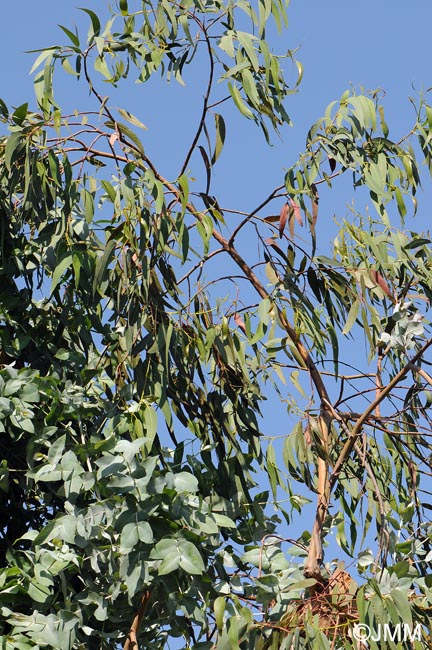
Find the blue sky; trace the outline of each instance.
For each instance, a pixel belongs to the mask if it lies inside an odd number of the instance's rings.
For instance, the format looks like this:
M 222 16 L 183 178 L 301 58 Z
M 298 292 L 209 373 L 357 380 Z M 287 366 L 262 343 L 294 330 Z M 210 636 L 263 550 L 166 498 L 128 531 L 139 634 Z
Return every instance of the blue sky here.
M 344 0 L 292 0 L 289 9 L 290 26 L 281 38 L 275 38 L 275 49 L 299 48 L 296 56 L 304 65 L 304 75 L 299 94 L 288 99 L 287 108 L 295 127 L 284 129 L 281 142 L 274 138 L 274 147 L 268 147 L 257 128 L 234 112 L 228 126 L 228 143 L 215 172 L 215 180 L 227 201 L 242 210 L 250 210 L 277 185 L 283 182 L 283 170 L 293 163 L 303 148 L 309 126 L 323 114 L 327 105 L 351 86 L 374 90 L 381 87 L 385 93 L 386 116 L 394 138 L 408 132 L 414 120 L 414 112 L 407 98 L 432 86 L 430 43 L 430 27 L 432 23 L 432 2 L 425 0 L 400 1 L 374 0 L 351 2 Z M 33 101 L 32 82 L 29 71 L 35 56 L 23 52 L 67 41 L 57 24 L 72 27 L 76 22 L 82 30 L 88 19 L 75 7 L 84 6 L 97 11 L 106 6 L 104 0 L 83 0 L 79 2 L 55 0 L 17 0 L 2 4 L 1 81 L 0 96 L 10 107 Z M 148 155 L 160 165 L 165 176 L 173 175 L 190 141 L 202 91 L 190 77 L 184 89 L 174 83 L 154 89 L 150 86 L 122 85 L 117 102 L 138 116 L 150 129 L 142 136 Z M 323 192 L 320 203 L 320 248 L 324 250 L 334 231 L 333 216 L 347 216 L 346 203 L 351 201 L 352 195 L 343 183 L 339 192 Z M 70 108 L 87 106 L 88 94 L 78 86 L 72 77 L 63 72 L 57 76 L 58 100 L 61 105 Z M 431 190 L 429 186 L 420 198 L 419 229 L 428 227 Z M 270 424 L 277 428 L 277 417 Z M 195 72 L 200 76 L 199 64 Z

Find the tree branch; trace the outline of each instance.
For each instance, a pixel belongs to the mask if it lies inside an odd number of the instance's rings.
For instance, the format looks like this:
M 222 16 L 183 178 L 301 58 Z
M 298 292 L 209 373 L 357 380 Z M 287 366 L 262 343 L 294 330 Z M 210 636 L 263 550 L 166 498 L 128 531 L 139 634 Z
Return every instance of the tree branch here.
M 135 616 L 133 620 L 124 645 L 122 650 L 138 650 L 139 647 L 137 638 L 139 630 L 141 623 L 149 602 L 150 596 L 150 591 L 146 590 L 143 596 L 139 607 Z
M 412 368 L 413 364 L 420 360 L 425 351 L 432 345 L 432 339 L 429 339 L 416 354 L 393 378 L 380 392 L 378 397 L 373 401 L 361 415 L 356 422 L 337 460 L 330 478 L 330 489 L 332 490 L 338 478 L 340 473 L 352 450 L 357 439 L 361 432 L 363 425 L 369 417 L 378 407 L 382 403 L 386 396 L 390 394 L 393 389 L 408 373 Z
M 179 174 L 180 177 L 185 171 L 203 130 L 208 107 L 208 103 L 213 83 L 214 69 L 214 61 L 210 41 L 204 25 L 192 13 L 191 16 L 200 27 L 204 35 L 210 61 L 210 69 L 209 78 L 205 95 L 203 101 L 202 113 L 198 127 L 194 138 L 185 159 Z

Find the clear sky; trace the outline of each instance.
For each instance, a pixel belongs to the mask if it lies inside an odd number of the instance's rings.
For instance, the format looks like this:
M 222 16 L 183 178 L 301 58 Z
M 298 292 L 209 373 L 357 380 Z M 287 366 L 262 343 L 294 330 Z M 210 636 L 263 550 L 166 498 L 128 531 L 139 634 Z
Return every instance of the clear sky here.
M 227 203 L 246 211 L 251 209 L 277 185 L 283 182 L 283 169 L 293 164 L 303 148 L 309 126 L 322 115 L 328 103 L 339 98 L 346 88 L 363 86 L 367 90 L 382 88 L 386 93 L 385 103 L 387 120 L 394 138 L 408 132 L 414 120 L 414 111 L 407 98 L 432 87 L 431 46 L 432 0 L 363 0 L 359 2 L 344 0 L 292 0 L 289 8 L 290 26 L 281 38 L 275 39 L 275 49 L 298 49 L 297 56 L 304 66 L 304 77 L 299 94 L 287 100 L 287 110 L 294 122 L 294 127 L 284 129 L 282 142 L 274 138 L 274 147 L 268 148 L 258 129 L 235 113 L 228 125 L 228 143 L 215 173 L 217 186 L 221 188 Z M 32 82 L 29 71 L 35 56 L 23 52 L 67 41 L 57 26 L 58 22 L 70 28 L 76 23 L 83 30 L 89 19 L 75 7 L 84 6 L 97 11 L 106 6 L 104 0 L 17 0 L 2 3 L 1 74 L 0 96 L 10 107 L 33 101 Z M 150 86 L 124 84 L 118 97 L 119 103 L 139 117 L 150 129 L 142 136 L 148 155 L 161 165 L 165 176 L 173 175 L 190 142 L 195 118 L 199 113 L 202 87 L 195 87 L 191 76 L 184 90 L 173 83 L 155 90 Z M 323 251 L 332 231 L 333 215 L 344 216 L 348 213 L 345 205 L 353 196 L 342 187 L 340 194 L 333 192 L 320 197 L 320 247 Z M 71 108 L 85 106 L 89 96 L 68 74 L 58 74 L 57 83 L 59 105 Z M 420 209 L 419 229 L 428 227 L 431 190 L 429 186 Z

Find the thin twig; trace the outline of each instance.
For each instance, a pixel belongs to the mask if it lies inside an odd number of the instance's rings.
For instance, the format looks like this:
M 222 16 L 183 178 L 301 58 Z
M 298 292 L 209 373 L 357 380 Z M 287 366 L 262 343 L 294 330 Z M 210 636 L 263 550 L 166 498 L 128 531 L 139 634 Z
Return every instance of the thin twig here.
M 432 344 L 432 339 L 429 339 L 416 354 L 410 362 L 405 365 L 381 391 L 379 397 L 372 402 L 366 409 L 357 421 L 352 430 L 349 437 L 344 446 L 334 467 L 330 480 L 330 487 L 333 488 L 339 476 L 341 470 L 348 458 L 354 446 L 356 439 L 360 433 L 364 424 L 377 407 L 393 389 L 407 374 L 411 370 L 411 365 L 416 363 L 420 359 L 424 353 Z
M 179 177 L 183 175 L 185 171 L 203 130 L 208 109 L 208 103 L 213 84 L 214 68 L 214 62 L 213 55 L 209 38 L 207 34 L 206 29 L 202 22 L 192 14 L 190 14 L 192 18 L 200 27 L 204 34 L 210 62 L 210 67 L 209 78 L 205 95 L 204 96 L 201 118 L 194 138 L 185 159 L 179 174 Z

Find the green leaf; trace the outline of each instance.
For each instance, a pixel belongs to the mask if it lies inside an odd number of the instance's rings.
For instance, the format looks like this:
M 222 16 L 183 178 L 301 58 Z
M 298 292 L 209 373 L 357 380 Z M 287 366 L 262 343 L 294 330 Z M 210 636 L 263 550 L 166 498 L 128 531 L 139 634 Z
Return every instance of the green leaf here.
M 48 460 L 53 466 L 58 464 L 63 454 L 66 442 L 66 435 L 62 435 L 53 442 L 50 447 L 48 453 Z
M 255 82 L 250 70 L 247 69 L 242 71 L 241 75 L 243 88 L 247 96 L 253 105 L 258 109 L 260 102 L 260 98 L 256 86 Z
M 28 111 L 28 103 L 25 103 L 20 106 L 16 108 L 12 115 L 12 119 L 17 125 L 21 125 L 24 121 L 27 115 Z
M 129 550 L 135 547 L 138 543 L 140 541 L 146 544 L 151 544 L 153 541 L 153 535 L 152 530 L 148 522 L 142 521 L 137 522 L 132 522 L 125 525 L 121 533 L 120 544 L 121 552 L 125 553 Z
M 87 8 L 80 8 L 80 10 L 84 12 L 90 17 L 92 26 L 92 32 L 94 36 L 99 36 L 100 32 L 101 26 L 99 19 L 95 12 Z
M 104 277 L 109 265 L 111 262 L 113 257 L 113 253 L 116 247 L 116 240 L 113 238 L 108 241 L 105 247 L 104 253 L 98 260 L 96 265 L 94 277 L 92 291 L 94 296 L 98 292 L 103 295 L 102 285 L 102 281 Z
M 71 253 L 67 253 L 63 258 L 57 265 L 53 273 L 51 285 L 51 294 L 60 282 L 65 272 L 71 268 L 73 259 L 73 255 Z
M 205 567 L 200 553 L 193 543 L 181 538 L 172 538 L 159 541 L 152 551 L 151 556 L 155 558 L 161 558 L 162 560 L 158 570 L 160 576 L 171 573 L 180 567 L 187 573 L 193 575 L 201 575 L 204 571 Z
M 405 204 L 403 198 L 402 193 L 399 187 L 396 187 L 395 192 L 396 199 L 399 213 L 402 219 L 406 216 L 406 212 L 407 212 Z
M 45 59 L 51 59 L 53 55 L 53 52 L 57 50 L 59 46 L 52 46 L 54 47 L 47 48 L 43 50 L 42 51 L 36 59 L 30 71 L 30 75 L 32 75 Z
M 209 214 L 204 214 L 202 218 L 197 222 L 197 230 L 203 242 L 204 248 L 204 254 L 207 254 L 209 249 L 209 245 L 213 232 L 213 220 Z
M 108 196 L 112 203 L 115 203 L 117 195 L 115 188 L 107 181 L 102 179 L 101 184 L 107 193 Z
M 306 399 L 307 399 L 307 397 L 303 389 L 298 380 L 299 378 L 299 371 L 297 370 L 292 372 L 290 376 L 290 380 L 302 396 Z
M 239 91 L 236 85 L 230 82 L 228 86 L 229 91 L 233 99 L 235 104 L 240 112 L 249 119 L 253 119 L 253 114 L 251 110 L 247 106 L 243 100 Z
M 267 446 L 266 459 L 266 463 L 265 467 L 269 477 L 269 480 L 273 495 L 274 498 L 277 499 L 277 493 L 280 482 L 279 474 L 274 447 L 271 443 Z
M 178 569 L 180 564 L 180 555 L 177 540 L 170 538 L 162 540 L 155 545 L 151 552 L 151 557 L 157 559 L 161 559 L 162 561 L 158 569 L 158 575 L 166 575 Z
M 400 589 L 395 589 L 391 591 L 391 597 L 396 607 L 399 618 L 402 621 L 406 624 L 410 626 L 412 625 L 412 613 L 407 592 Z
M 194 544 L 186 540 L 180 539 L 179 542 L 179 546 L 180 556 L 179 565 L 186 573 L 194 575 L 201 575 L 205 572 L 205 567 L 200 553 Z
M 51 590 L 47 586 L 43 585 L 36 581 L 31 581 L 28 586 L 27 591 L 28 589 L 28 596 L 37 603 L 45 603 L 51 595 Z
M 374 102 L 370 98 L 363 95 L 359 95 L 350 97 L 349 102 L 353 108 L 357 119 L 363 129 L 376 129 L 376 114 Z
M 223 628 L 225 609 L 226 602 L 226 598 L 222 596 L 215 598 L 214 604 L 215 620 L 217 628 L 220 634 Z
M 102 53 L 97 56 L 94 61 L 94 69 L 102 75 L 105 79 L 105 80 L 109 82 L 113 80 L 113 76 L 112 72 L 108 66 L 106 57 Z
M 180 190 L 180 198 L 182 207 L 182 211 L 185 212 L 187 205 L 189 197 L 189 181 L 187 176 L 188 175 L 184 174 L 179 177 L 178 182 Z
M 180 557 L 177 553 L 175 554 L 171 554 L 166 556 L 159 566 L 158 570 L 158 574 L 161 576 L 166 575 L 175 571 L 179 568 L 180 561 Z
M 40 403 L 40 394 L 38 384 L 30 382 L 31 383 L 25 383 L 22 389 L 20 397 L 24 402 L 29 403 Z
M 9 171 L 11 170 L 12 162 L 15 157 L 15 154 L 22 151 L 24 144 L 21 132 L 18 131 L 11 134 L 8 138 L 6 144 L 4 158 L 6 167 Z
M 214 152 L 211 159 L 211 165 L 213 166 L 219 157 L 221 153 L 224 146 L 226 135 L 226 129 L 225 122 L 223 118 L 220 114 L 215 113 L 214 117 L 215 121 L 216 137 L 215 147 Z
M 227 33 L 222 36 L 219 42 L 219 48 L 221 49 L 232 58 L 236 57 L 235 56 L 235 51 L 234 47 L 233 38 L 234 34 L 230 29 Z
M 106 126 L 115 130 L 118 129 L 122 135 L 125 135 L 135 146 L 142 155 L 144 155 L 144 149 L 141 141 L 133 131 L 127 126 L 122 123 L 118 122 L 112 123 L 114 122 L 106 122 Z
M 250 34 L 241 31 L 237 31 L 236 35 L 240 43 L 243 47 L 254 70 L 257 72 L 259 68 L 259 63 L 257 55 L 255 50 L 253 44 L 257 37 L 254 37 Z
M 58 25 L 63 32 L 68 36 L 72 43 L 75 47 L 80 48 L 80 42 L 78 36 L 78 32 L 74 33 L 65 27 L 61 25 Z
M 120 108 L 116 109 L 122 117 L 132 125 L 142 129 L 147 130 L 147 128 L 141 121 L 128 111 Z
M 198 490 L 198 481 L 194 475 L 188 472 L 182 472 L 173 475 L 174 486 L 177 492 L 178 493 L 195 494 Z
M 352 304 L 348 314 L 346 322 L 342 332 L 345 336 L 348 334 L 354 325 L 357 319 L 359 313 L 360 307 L 360 302 L 357 297 Z

